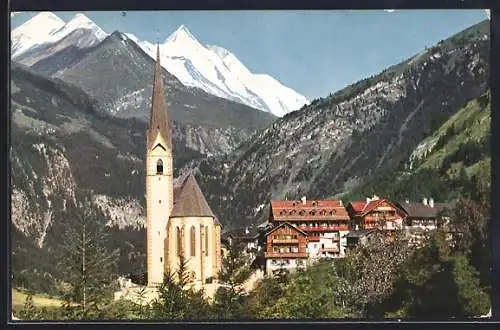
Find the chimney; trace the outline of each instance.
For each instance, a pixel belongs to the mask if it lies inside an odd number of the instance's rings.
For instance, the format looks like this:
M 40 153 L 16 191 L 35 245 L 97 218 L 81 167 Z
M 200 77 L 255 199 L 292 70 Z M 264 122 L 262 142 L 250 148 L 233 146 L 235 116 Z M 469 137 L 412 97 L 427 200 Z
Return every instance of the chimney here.
M 427 198 L 423 198 L 422 204 L 423 203 L 424 205 L 428 205 L 428 199 Z
M 301 199 L 303 205 L 306 205 L 306 200 L 307 202 L 306 197 L 307 196 L 303 196 Z
M 429 206 L 432 208 L 434 208 L 434 201 L 432 197 L 429 199 Z

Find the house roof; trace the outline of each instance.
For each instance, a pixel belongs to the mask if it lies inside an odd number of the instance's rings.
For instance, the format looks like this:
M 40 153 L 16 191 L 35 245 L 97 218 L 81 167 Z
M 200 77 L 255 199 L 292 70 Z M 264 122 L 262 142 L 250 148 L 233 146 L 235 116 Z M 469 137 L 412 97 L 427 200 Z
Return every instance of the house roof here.
M 278 229 L 282 227 L 287 226 L 300 233 L 305 236 L 308 234 L 289 223 L 285 222 L 281 224 L 280 225 L 275 227 L 266 233 L 265 236 L 267 236 Z
M 225 238 L 231 237 L 235 239 L 254 239 L 259 236 L 259 231 L 257 227 L 252 226 L 250 227 L 245 227 L 239 228 L 225 232 L 222 236 Z M 247 232 L 248 229 L 248 234 Z
M 440 212 L 448 210 L 454 207 L 452 203 L 434 203 L 433 207 L 422 203 L 410 202 L 400 202 L 399 204 L 402 209 L 407 213 L 409 217 L 416 218 L 433 218 L 437 217 Z
M 159 44 L 157 47 L 157 57 L 155 66 L 154 79 L 153 92 L 151 100 L 151 106 L 150 115 L 147 138 L 148 149 L 152 148 L 158 133 L 162 136 L 168 148 L 172 149 L 172 133 L 171 124 L 168 118 L 162 76 L 162 67 L 160 63 L 160 57 Z
M 177 181 L 178 185 L 174 187 L 174 205 L 170 217 L 213 217 L 216 225 L 218 221 L 207 202 L 194 176 L 190 173 L 182 177 L 181 178 L 181 182 Z
M 304 202 L 303 201 L 271 200 L 271 209 L 273 220 L 282 220 L 286 221 L 291 220 L 307 219 L 307 221 L 336 220 L 349 220 L 349 216 L 345 208 L 340 200 L 308 200 Z
M 395 208 L 400 210 L 401 211 L 405 211 L 398 205 L 396 205 L 392 203 L 388 200 L 383 198 L 377 198 L 377 199 L 365 201 L 357 201 L 351 202 L 347 205 L 357 214 L 362 216 L 368 213 L 384 202 L 389 204 L 393 206 Z

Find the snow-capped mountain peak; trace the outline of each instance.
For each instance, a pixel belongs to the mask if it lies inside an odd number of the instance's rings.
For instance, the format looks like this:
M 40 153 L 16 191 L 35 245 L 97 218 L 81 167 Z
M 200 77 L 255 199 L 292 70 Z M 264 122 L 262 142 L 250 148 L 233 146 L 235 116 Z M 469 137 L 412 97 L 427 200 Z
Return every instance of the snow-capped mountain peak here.
M 23 24 L 12 31 L 12 38 L 19 38 L 23 37 L 28 38 L 35 40 L 39 38 L 42 38 L 48 34 L 52 33 L 56 31 L 65 25 L 64 21 L 54 14 L 50 12 L 42 12 L 32 17 L 30 20 L 29 20 Z
M 225 48 L 215 45 L 203 46 L 185 25 L 181 25 L 160 45 L 161 63 L 164 68 L 179 79 L 184 85 L 200 88 L 210 94 L 244 104 L 280 116 L 300 108 L 308 102 L 306 98 L 267 75 L 257 75 L 253 73 L 241 63 L 235 55 Z M 32 56 L 28 59 L 34 63 L 45 56 L 58 49 L 70 44 L 85 48 L 105 39 L 107 35 L 102 29 L 84 14 L 76 14 L 70 21 L 66 23 L 52 13 L 46 12 L 37 15 L 18 28 L 12 31 L 12 58 L 14 59 L 28 50 L 38 51 L 36 58 Z M 135 35 L 128 33 L 122 33 L 122 38 L 129 38 L 145 51 L 151 58 L 156 59 L 156 47 L 154 43 L 139 40 Z M 59 47 L 50 47 L 57 42 L 62 42 Z M 28 61 L 23 58 L 19 56 L 20 61 Z
M 198 41 L 184 24 L 181 24 L 177 29 L 177 30 L 170 35 L 165 42 L 165 44 L 171 42 L 178 42 L 193 41 L 198 42 Z
M 243 77 L 247 77 L 253 74 L 238 60 L 236 56 L 226 49 L 222 47 L 214 45 L 208 45 L 207 48 L 221 59 L 226 67 L 231 71 Z
M 107 35 L 101 28 L 85 15 L 78 12 L 74 17 L 59 30 L 52 34 L 54 40 L 58 40 L 69 34 L 75 30 L 80 29 L 87 29 L 92 31 L 97 38 L 101 41 L 105 39 Z

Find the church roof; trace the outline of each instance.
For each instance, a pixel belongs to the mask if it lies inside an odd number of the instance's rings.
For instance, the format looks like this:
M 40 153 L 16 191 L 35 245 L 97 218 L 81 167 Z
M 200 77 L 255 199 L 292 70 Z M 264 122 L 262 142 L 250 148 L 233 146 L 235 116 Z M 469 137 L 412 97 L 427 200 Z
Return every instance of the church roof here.
M 193 174 L 190 173 L 178 179 L 178 185 L 174 187 L 174 205 L 170 217 L 210 217 L 217 219 L 213 213 L 204 196 Z
M 162 68 L 160 62 L 160 58 L 159 45 L 157 51 L 157 58 L 155 66 L 153 91 L 152 95 L 151 104 L 150 116 L 147 139 L 148 143 L 148 149 L 152 148 L 158 133 L 162 136 L 166 143 L 168 148 L 172 149 L 172 133 L 171 124 L 168 118 L 162 78 Z

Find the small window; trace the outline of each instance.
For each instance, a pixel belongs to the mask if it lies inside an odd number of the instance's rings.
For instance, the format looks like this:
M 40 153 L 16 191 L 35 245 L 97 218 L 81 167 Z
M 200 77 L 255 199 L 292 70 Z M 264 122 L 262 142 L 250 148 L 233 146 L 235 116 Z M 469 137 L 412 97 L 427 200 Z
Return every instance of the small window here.
M 303 210 L 302 210 L 298 213 L 302 216 L 305 215 L 305 211 Z
M 158 236 L 160 236 L 160 231 L 158 231 Z
M 159 200 L 159 204 L 161 204 L 161 200 Z
M 316 212 L 317 211 L 312 210 L 311 212 L 310 210 L 310 214 L 311 216 L 315 216 Z
M 317 202 L 314 202 L 313 201 L 312 206 L 316 206 L 317 204 Z
M 160 262 L 163 262 L 163 258 L 161 256 L 160 258 Z
M 163 163 L 161 159 L 160 158 L 157 162 L 156 169 L 157 175 L 162 175 L 163 173 Z

